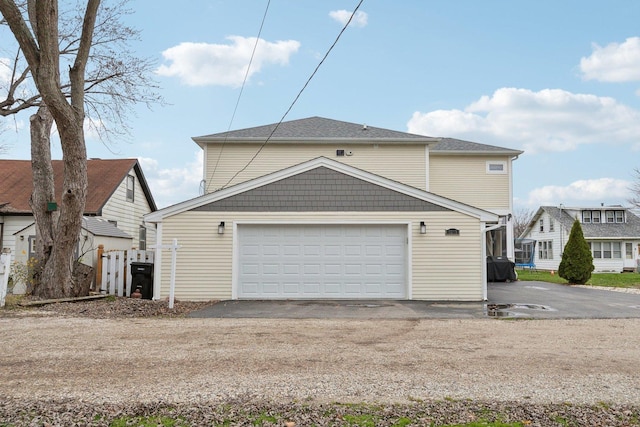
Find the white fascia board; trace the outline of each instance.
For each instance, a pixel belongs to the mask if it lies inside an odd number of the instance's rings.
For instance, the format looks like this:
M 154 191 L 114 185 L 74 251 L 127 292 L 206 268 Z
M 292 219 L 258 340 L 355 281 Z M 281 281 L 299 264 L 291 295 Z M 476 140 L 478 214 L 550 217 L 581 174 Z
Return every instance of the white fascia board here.
M 494 151 L 472 150 L 442 150 L 432 149 L 431 154 L 435 156 L 471 156 L 494 157 L 503 156 L 516 157 L 523 153 L 522 151 L 512 150 L 508 150 L 502 151 L 498 150 Z
M 499 216 L 491 212 L 468 205 L 394 181 L 325 157 L 319 157 L 309 161 L 248 181 L 196 198 L 195 198 L 143 216 L 146 222 L 159 222 L 168 217 L 259 187 L 323 166 L 331 169 L 398 192 L 474 217 L 486 222 L 495 222 L 499 221 Z

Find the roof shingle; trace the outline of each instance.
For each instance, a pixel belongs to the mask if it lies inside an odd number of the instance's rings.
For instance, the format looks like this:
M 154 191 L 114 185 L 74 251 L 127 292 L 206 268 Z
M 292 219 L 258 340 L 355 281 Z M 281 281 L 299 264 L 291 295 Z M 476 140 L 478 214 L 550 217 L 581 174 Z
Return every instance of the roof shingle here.
M 89 159 L 87 163 L 88 184 L 86 205 L 84 213 L 88 215 L 99 215 L 102 208 L 129 172 L 137 163 L 137 159 Z M 31 208 L 29 202 L 33 189 L 32 169 L 30 160 L 0 160 L 0 213 L 19 214 L 31 214 Z M 54 175 L 56 202 L 60 203 L 60 195 L 62 191 L 63 173 L 63 162 L 59 160 L 52 160 Z M 152 210 L 156 210 L 153 199 L 149 196 Z

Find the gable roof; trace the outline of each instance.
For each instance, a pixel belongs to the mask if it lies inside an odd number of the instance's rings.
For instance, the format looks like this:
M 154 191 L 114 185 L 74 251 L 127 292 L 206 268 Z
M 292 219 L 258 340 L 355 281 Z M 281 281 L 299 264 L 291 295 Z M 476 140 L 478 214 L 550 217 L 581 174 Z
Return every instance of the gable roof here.
M 605 222 L 597 223 L 581 223 L 581 227 L 585 238 L 590 239 L 607 239 L 640 238 L 640 218 L 631 212 L 631 210 L 620 206 L 593 208 L 586 207 L 580 208 L 561 208 L 553 206 L 541 206 L 532 219 L 524 234 L 528 234 L 540 218 L 545 211 L 552 218 L 560 223 L 568 233 L 573 225 L 575 218 L 571 213 L 580 212 L 583 210 L 598 210 L 610 208 L 612 210 L 622 210 L 626 211 L 626 223 L 609 223 Z
M 309 118 L 301 119 L 231 131 L 201 136 L 192 138 L 200 147 L 204 147 L 207 143 L 252 143 L 268 141 L 282 143 L 333 143 L 337 141 L 347 141 L 351 143 L 377 143 L 421 144 L 430 146 L 430 152 L 437 155 L 449 154 L 500 155 L 519 156 L 523 151 L 510 149 L 451 138 L 431 137 L 370 126 L 365 124 L 357 124 L 314 116 Z
M 282 142 L 294 142 L 298 143 L 307 141 L 320 142 L 331 142 L 349 140 L 349 142 L 388 142 L 429 144 L 437 142 L 436 138 L 370 126 L 329 119 L 315 116 L 309 118 L 294 120 L 238 130 L 207 135 L 192 138 L 200 147 L 209 142 L 263 142 L 267 140 Z
M 91 217 L 83 216 L 81 228 L 94 235 L 99 236 L 121 238 L 132 239 L 132 237 L 104 218 L 89 216 Z M 14 233 L 16 236 L 28 229 L 35 226 L 35 221 L 29 225 Z
M 523 153 L 523 151 L 506 148 L 474 142 L 451 138 L 438 138 L 438 142 L 430 147 L 430 154 L 465 154 L 488 155 L 504 155 L 517 156 Z
M 409 186 L 325 157 L 319 157 L 300 164 L 286 168 L 282 170 L 214 192 L 150 213 L 144 216 L 145 221 L 153 223 L 162 222 L 163 219 L 188 211 L 197 209 L 234 196 L 292 177 L 320 168 L 336 171 L 347 176 L 356 178 L 366 183 L 371 183 L 383 188 L 403 194 L 424 202 L 471 216 L 487 222 L 495 222 L 499 221 L 499 216 L 491 212 Z M 423 208 L 424 212 L 430 208 Z
M 86 204 L 84 215 L 100 215 L 102 209 L 129 172 L 133 169 L 152 211 L 158 210 L 156 205 L 137 159 L 88 159 L 87 164 L 88 183 Z M 0 213 L 20 215 L 32 214 L 29 202 L 33 189 L 33 182 L 31 164 L 31 160 L 0 160 Z M 53 160 L 52 165 L 54 173 L 55 190 L 57 202 L 60 203 L 60 195 L 62 191 L 63 175 L 63 162 L 59 160 Z

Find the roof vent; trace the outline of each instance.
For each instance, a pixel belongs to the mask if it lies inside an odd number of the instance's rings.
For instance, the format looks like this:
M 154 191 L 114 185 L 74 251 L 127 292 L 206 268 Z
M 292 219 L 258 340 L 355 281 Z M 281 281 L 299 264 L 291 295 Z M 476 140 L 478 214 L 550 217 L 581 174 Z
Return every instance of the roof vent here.
M 368 128 L 367 124 L 363 124 L 362 130 L 364 131 L 368 130 Z

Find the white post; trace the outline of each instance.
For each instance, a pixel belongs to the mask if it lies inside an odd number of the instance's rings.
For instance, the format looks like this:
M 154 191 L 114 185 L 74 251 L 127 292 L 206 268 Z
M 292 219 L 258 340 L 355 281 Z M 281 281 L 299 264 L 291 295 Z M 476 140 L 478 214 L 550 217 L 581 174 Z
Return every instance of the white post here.
M 177 255 L 178 243 L 176 238 L 174 238 L 172 248 L 172 263 L 171 272 L 170 285 L 169 308 L 173 309 L 174 304 L 175 290 L 175 283 L 176 267 Z
M 173 309 L 175 297 L 175 279 L 176 271 L 177 255 L 177 251 L 180 247 L 178 244 L 178 240 L 174 237 L 172 245 L 165 245 L 159 244 L 151 246 L 157 249 L 156 254 L 156 263 L 161 262 L 161 254 L 161 249 L 171 249 L 172 253 L 172 260 L 170 280 L 169 309 Z
M 11 252 L 9 251 L 0 255 L 0 307 L 4 307 L 7 293 L 8 279 L 10 274 L 11 256 Z

